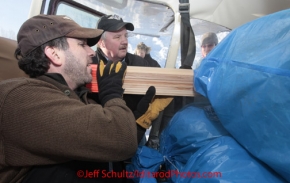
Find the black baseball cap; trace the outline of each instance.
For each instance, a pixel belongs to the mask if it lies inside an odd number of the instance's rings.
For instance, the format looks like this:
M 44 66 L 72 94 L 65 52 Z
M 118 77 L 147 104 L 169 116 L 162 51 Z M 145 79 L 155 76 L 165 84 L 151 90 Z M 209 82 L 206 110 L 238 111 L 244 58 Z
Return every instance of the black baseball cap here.
M 133 31 L 134 30 L 134 26 L 133 24 L 128 22 L 124 22 L 122 18 L 117 15 L 103 15 L 99 20 L 96 28 L 99 29 L 101 29 L 105 31 L 110 31 L 112 32 L 117 31 L 124 27 L 125 26 L 127 30 Z

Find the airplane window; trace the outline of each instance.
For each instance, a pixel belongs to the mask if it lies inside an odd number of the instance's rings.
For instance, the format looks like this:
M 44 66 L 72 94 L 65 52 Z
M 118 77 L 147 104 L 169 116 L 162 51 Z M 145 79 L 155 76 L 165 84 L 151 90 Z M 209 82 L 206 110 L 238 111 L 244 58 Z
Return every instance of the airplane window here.
M 83 10 L 79 9 L 76 7 L 72 7 L 72 6 L 65 3 L 60 3 L 58 6 L 56 14 L 59 15 L 66 15 L 75 21 L 80 25 L 83 27 L 91 28 L 95 28 L 96 26 L 96 24 L 100 17 L 92 14 Z M 95 46 L 94 46 L 91 48 L 95 50 L 98 48 Z
M 174 28 L 174 14 L 172 10 L 165 5 L 143 1 L 125 0 L 115 0 L 109 1 L 101 0 L 97 1 L 91 0 L 73 0 L 76 2 L 86 6 L 98 12 L 108 15 L 115 14 L 121 16 L 125 22 L 130 22 L 134 24 L 134 31 L 129 31 L 128 46 L 128 52 L 133 54 L 137 45 L 141 42 L 145 43 L 147 46 L 151 47 L 150 56 L 157 61 L 161 67 L 165 67 Z M 219 42 L 228 34 L 230 30 L 222 26 L 198 19 L 191 18 L 190 22 L 195 33 L 196 47 L 196 53 L 194 62 L 201 59 L 201 37 L 203 33 L 210 32 L 215 32 L 218 36 Z M 60 2 L 57 9 L 57 14 L 64 14 L 70 17 L 83 27 L 95 28 L 100 17 L 91 13 L 73 6 L 64 2 Z M 180 68 L 181 62 L 180 49 L 175 62 L 175 68 Z M 96 50 L 96 47 L 92 48 Z
M 75 1 L 93 9 L 99 12 L 109 15 L 115 14 L 120 16 L 126 22 L 130 22 L 134 24 L 134 31 L 130 32 L 129 30 L 128 48 L 128 52 L 133 54 L 136 47 L 140 42 L 144 42 L 148 46 L 152 48 L 150 53 L 153 59 L 157 60 L 161 67 L 165 66 L 173 30 L 173 26 L 174 14 L 172 10 L 168 7 L 164 5 L 155 3 L 151 3 L 143 1 L 127 0 L 114 0 L 114 4 L 112 1 L 99 0 L 97 1 L 91 0 L 75 0 Z
M 100 17 L 84 11 L 84 10 L 79 9 L 76 7 L 72 7 L 72 6 L 65 3 L 60 3 L 58 6 L 56 14 L 59 15 L 66 15 L 71 18 L 83 27 L 91 28 L 95 28 L 96 26 L 96 24 Z
M 198 19 L 191 18 L 190 21 L 193 31 L 195 35 L 196 47 L 196 52 L 195 57 L 192 68 L 195 69 L 195 64 L 202 59 L 201 48 L 201 39 L 203 34 L 209 32 L 213 32 L 217 34 L 218 40 L 220 42 L 229 34 L 231 30 L 225 27 L 206 21 Z M 177 59 L 175 67 L 178 68 L 181 66 L 181 52 L 179 47 L 179 49 Z

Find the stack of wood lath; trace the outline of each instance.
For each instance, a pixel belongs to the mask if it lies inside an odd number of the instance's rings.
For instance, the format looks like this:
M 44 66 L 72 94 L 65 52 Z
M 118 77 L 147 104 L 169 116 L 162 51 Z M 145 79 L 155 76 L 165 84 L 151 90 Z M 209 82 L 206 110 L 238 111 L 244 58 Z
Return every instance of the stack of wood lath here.
M 166 68 L 146 67 L 142 67 L 128 66 L 126 76 L 125 76 L 123 88 L 125 89 L 125 94 L 145 94 L 149 86 L 156 86 L 156 95 L 175 96 L 194 96 L 193 79 L 193 70 L 189 69 L 172 69 Z

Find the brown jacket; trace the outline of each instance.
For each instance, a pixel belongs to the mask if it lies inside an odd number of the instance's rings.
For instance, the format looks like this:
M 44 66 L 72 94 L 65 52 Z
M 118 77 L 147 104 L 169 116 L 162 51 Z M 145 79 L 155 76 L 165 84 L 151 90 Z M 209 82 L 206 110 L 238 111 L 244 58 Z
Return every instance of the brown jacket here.
M 95 104 L 83 103 L 75 93 L 66 86 L 46 76 L 42 76 L 38 79 L 24 78 L 18 78 L 7 80 L 0 82 L 0 183 L 7 183 L 21 182 L 21 181 L 31 166 L 40 165 L 56 164 L 66 162 L 73 160 L 80 160 L 100 162 L 117 161 L 121 161 L 129 158 L 133 156 L 137 148 L 137 135 L 135 118 L 130 110 L 122 99 L 113 99 L 108 101 L 103 108 L 101 105 Z

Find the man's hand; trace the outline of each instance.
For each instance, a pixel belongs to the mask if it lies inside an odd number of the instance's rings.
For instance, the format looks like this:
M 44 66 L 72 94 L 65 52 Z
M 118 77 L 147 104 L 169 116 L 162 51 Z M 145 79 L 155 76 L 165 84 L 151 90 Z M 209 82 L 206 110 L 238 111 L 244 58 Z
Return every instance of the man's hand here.
M 125 74 L 126 73 L 127 65 L 125 62 L 120 62 L 114 63 L 110 61 L 105 65 L 104 66 L 104 61 L 100 60 L 97 71 L 97 77 L 99 93 L 99 98 L 102 105 L 103 105 L 108 101 L 114 98 L 122 98 L 122 97 L 124 90 L 122 87 Z
M 151 125 L 153 120 L 154 120 L 158 117 L 159 113 L 165 109 L 165 107 L 167 107 L 173 99 L 173 97 L 156 96 L 155 98 L 154 96 L 155 94 L 155 86 L 154 89 L 154 95 L 151 95 L 150 94 L 150 87 L 147 91 L 146 94 L 139 103 L 137 109 L 137 111 L 139 106 L 139 105 L 146 96 L 149 98 L 143 101 L 148 101 L 148 99 L 150 99 L 150 103 L 152 101 L 150 104 L 145 102 L 144 103 L 149 105 L 142 105 L 142 110 L 139 110 L 140 111 L 137 116 L 135 111 L 134 113 L 136 119 L 136 122 L 142 127 L 146 129 L 148 129 Z M 151 96 L 153 97 L 151 98 L 150 98 Z
M 154 86 L 150 86 L 147 91 L 145 95 L 143 97 L 139 102 L 136 109 L 133 113 L 134 113 L 135 119 L 137 119 L 141 117 L 143 115 L 144 115 L 147 110 L 148 110 L 149 106 L 153 99 L 155 95 L 156 91 L 155 87 Z

